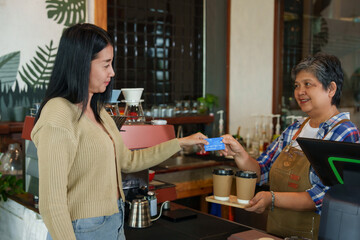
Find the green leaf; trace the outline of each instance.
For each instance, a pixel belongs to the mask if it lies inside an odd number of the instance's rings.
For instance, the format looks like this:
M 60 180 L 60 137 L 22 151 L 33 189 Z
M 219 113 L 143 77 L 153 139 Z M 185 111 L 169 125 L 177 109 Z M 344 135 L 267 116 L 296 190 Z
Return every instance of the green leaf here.
M 64 24 L 65 26 L 69 26 L 73 25 L 77 23 L 84 23 L 85 21 L 85 13 L 86 7 L 85 0 L 46 0 L 47 6 L 46 6 L 48 18 L 55 20 L 58 24 Z
M 31 88 L 33 89 L 37 88 L 41 88 L 44 83 L 46 87 L 50 79 L 51 73 L 55 61 L 56 53 L 57 52 L 53 53 L 58 49 L 53 47 L 53 41 L 51 40 L 49 45 L 42 47 L 38 46 L 38 50 L 35 52 L 35 56 L 30 61 L 31 64 L 26 63 L 24 68 L 23 66 L 21 71 L 19 71 L 20 78 Z
M 46 59 L 42 54 L 37 51 L 36 54 L 40 59 L 41 60 L 44 62 L 46 62 Z
M 23 179 L 17 179 L 17 177 L 15 176 L 10 175 L 8 176 L 7 176 L 0 178 L 0 201 L 2 198 L 5 202 L 7 199 L 7 195 L 10 195 L 24 193 L 23 186 Z
M 219 101 L 217 96 L 213 94 L 206 94 L 205 97 L 201 97 L 197 98 L 197 102 L 198 100 L 199 102 L 204 104 L 209 108 L 213 106 L 217 106 L 219 105 Z
M 29 71 L 32 75 L 33 76 L 37 78 L 39 77 L 37 72 L 32 69 L 29 65 L 30 64 L 26 64 L 27 67 Z
M 23 81 L 29 86 L 30 86 L 34 83 L 28 81 L 28 80 L 20 71 L 19 73 L 20 77 L 22 80 Z
M 28 79 L 32 81 L 30 82 L 35 82 L 36 80 L 36 78 L 33 78 L 28 72 L 24 70 L 25 69 L 23 66 L 22 70 L 23 69 L 25 74 Z
M 37 72 L 41 72 L 41 70 L 39 66 L 37 66 L 37 64 L 33 61 L 35 60 L 30 60 L 31 64 L 32 62 L 32 66 Z
M 38 49 L 45 55 L 48 55 L 46 54 L 49 53 L 44 50 L 39 46 L 38 45 Z
M 23 186 L 23 180 L 22 179 L 18 179 L 16 182 L 16 186 L 22 188 Z
M 12 186 L 16 183 L 16 179 L 17 180 L 15 176 L 10 176 L 9 181 L 10 186 Z
M 1 90 L 7 89 L 11 87 L 14 83 L 16 81 L 16 77 L 19 65 L 20 57 L 20 51 L 16 51 L 18 52 L 13 52 L 6 55 L 0 57 L 0 80 Z
M 43 68 L 41 69 L 45 68 L 45 65 L 43 64 L 44 63 L 39 60 L 40 59 L 34 58 L 34 60 L 39 67 L 39 68 Z

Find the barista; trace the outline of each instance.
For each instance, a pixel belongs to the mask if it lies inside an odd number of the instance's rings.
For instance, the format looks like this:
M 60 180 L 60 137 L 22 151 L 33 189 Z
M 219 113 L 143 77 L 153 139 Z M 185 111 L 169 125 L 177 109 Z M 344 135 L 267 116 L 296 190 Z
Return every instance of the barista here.
M 299 236 L 313 239 L 317 239 L 322 202 L 324 196 L 329 187 L 323 185 L 296 141 L 296 137 L 304 137 L 337 141 L 356 142 L 360 139 L 357 127 L 351 122 L 349 113 L 340 113 L 338 109 L 344 79 L 340 61 L 336 56 L 320 53 L 305 58 L 292 69 L 292 78 L 294 82 L 294 96 L 300 108 L 308 117 L 304 120 L 297 121 L 288 127 L 266 150 L 258 159 L 252 158 L 236 140 L 230 135 L 223 136 L 223 141 L 226 145 L 226 149 L 221 152 L 225 155 L 233 156 L 238 167 L 242 170 L 251 170 L 257 172 L 259 185 L 270 182 L 270 191 L 259 191 L 250 202 L 250 206 L 244 209 L 251 212 L 262 213 L 265 209 L 270 208 L 267 224 L 267 231 L 272 234 L 284 237 L 289 236 Z

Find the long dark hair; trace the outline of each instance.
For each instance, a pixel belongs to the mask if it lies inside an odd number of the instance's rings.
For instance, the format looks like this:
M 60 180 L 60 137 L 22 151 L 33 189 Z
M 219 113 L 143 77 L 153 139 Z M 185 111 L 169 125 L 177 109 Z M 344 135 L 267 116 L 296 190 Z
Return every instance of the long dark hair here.
M 45 104 L 53 98 L 60 97 L 64 98 L 72 103 L 77 104 L 82 103 L 82 112 L 80 118 L 85 111 L 89 97 L 89 80 L 91 65 L 91 61 L 95 59 L 98 53 L 108 45 L 113 45 L 110 35 L 104 30 L 92 24 L 84 23 L 82 24 L 77 24 L 66 29 L 63 33 L 61 37 L 52 73 L 47 90 L 36 117 L 35 122 L 37 121 Z M 111 80 L 104 93 L 95 93 L 92 97 L 90 105 L 98 122 L 102 122 L 100 115 L 100 110 L 104 107 L 105 103 L 111 96 L 113 81 Z

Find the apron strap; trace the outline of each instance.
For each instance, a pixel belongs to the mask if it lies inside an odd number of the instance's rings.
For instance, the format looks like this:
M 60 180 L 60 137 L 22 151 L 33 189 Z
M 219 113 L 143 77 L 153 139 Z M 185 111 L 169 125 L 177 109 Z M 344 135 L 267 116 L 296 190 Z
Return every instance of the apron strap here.
M 326 133 L 324 137 L 323 138 L 323 139 L 335 128 L 339 125 L 345 122 L 349 122 L 351 120 L 347 119 L 342 119 L 342 120 L 336 123 L 328 132 L 329 133 Z
M 296 139 L 302 130 L 305 125 L 310 119 L 309 116 L 301 125 L 300 127 L 295 134 L 292 139 L 292 140 L 296 140 Z M 351 121 L 348 119 L 342 119 L 342 120 L 336 123 L 323 138 L 323 139 L 335 128 L 339 125 L 345 122 Z
M 304 121 L 301 125 L 300 127 L 295 134 L 292 139 L 293 141 L 296 140 L 296 139 L 306 124 L 310 119 L 310 117 L 308 117 L 308 118 L 304 120 Z

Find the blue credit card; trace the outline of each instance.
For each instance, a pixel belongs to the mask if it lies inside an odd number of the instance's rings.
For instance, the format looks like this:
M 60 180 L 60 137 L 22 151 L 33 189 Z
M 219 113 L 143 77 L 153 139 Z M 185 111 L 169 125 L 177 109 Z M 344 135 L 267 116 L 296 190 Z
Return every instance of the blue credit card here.
M 210 138 L 204 139 L 209 143 L 208 145 L 204 145 L 205 151 L 212 151 L 223 150 L 225 149 L 225 145 L 222 141 L 223 138 L 221 137 L 217 138 Z

